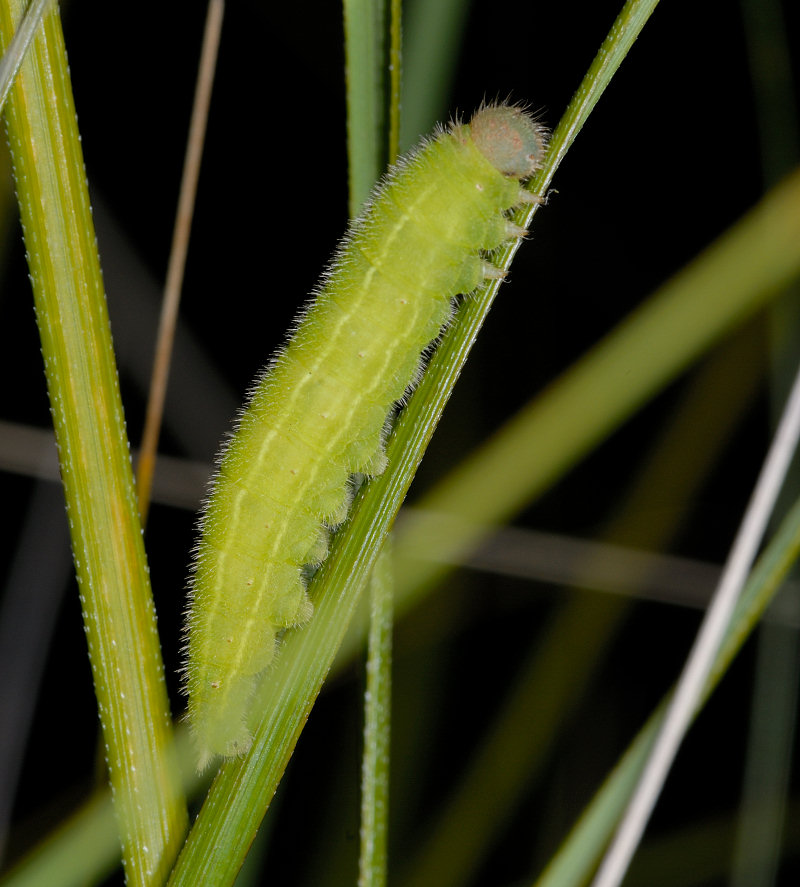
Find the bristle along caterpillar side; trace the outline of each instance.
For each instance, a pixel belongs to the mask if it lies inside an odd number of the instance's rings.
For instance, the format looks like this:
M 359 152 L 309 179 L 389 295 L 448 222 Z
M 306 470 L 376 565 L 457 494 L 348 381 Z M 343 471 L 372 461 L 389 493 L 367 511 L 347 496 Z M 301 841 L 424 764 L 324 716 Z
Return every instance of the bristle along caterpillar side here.
M 246 718 L 256 678 L 272 661 L 278 632 L 309 620 L 312 612 L 301 569 L 325 558 L 327 529 L 340 523 L 348 513 L 348 483 L 353 473 L 379 474 L 384 466 L 382 439 L 390 410 L 415 381 L 423 352 L 448 322 L 453 296 L 473 291 L 486 277 L 499 276 L 484 255 L 522 232 L 507 219 L 509 209 L 539 200 L 518 184 L 541 166 L 546 146 L 545 130 L 518 107 L 500 105 L 481 108 L 467 125 L 454 123 L 400 162 L 387 174 L 362 217 L 354 222 L 288 344 L 256 382 L 234 434 L 224 451 L 200 527 L 189 610 L 185 682 L 189 697 L 189 717 L 202 766 L 214 756 L 245 753 L 251 741 Z

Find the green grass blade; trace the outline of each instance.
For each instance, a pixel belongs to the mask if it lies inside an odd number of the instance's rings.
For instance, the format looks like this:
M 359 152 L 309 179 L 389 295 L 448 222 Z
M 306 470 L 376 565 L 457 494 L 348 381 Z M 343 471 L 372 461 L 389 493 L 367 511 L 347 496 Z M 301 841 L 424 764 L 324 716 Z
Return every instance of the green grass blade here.
M 385 60 L 386 5 L 384 0 L 343 0 L 344 19 L 346 73 L 349 188 L 349 212 L 351 219 L 356 217 L 386 165 L 385 110 L 386 65 Z
M 129 885 L 149 885 L 161 883 L 185 830 L 186 812 L 178 781 L 166 754 L 171 733 L 162 662 L 142 541 L 102 283 L 59 15 L 49 11 L 15 82 L 5 110 L 57 441 L 88 643 Z M 26 5 L 18 0 L 0 2 L 0 32 L 6 44 Z
M 100 790 L 93 798 L 85 803 L 78 812 L 64 822 L 2 879 L 2 883 L 19 887 L 80 887 L 98 882 L 118 868 L 120 862 L 119 837 L 110 792 Z
M 401 33 L 401 0 L 382 0 L 378 3 L 361 0 L 344 0 L 348 164 L 349 174 L 349 212 L 351 219 L 357 216 L 386 167 L 397 159 L 400 121 Z
M 395 163 L 400 152 L 400 135 L 401 115 L 400 111 L 402 78 L 402 0 L 389 0 L 389 15 L 390 19 L 389 30 L 388 65 L 389 69 L 388 106 L 388 161 L 390 165 Z
M 470 7 L 467 0 L 418 0 L 408 4 L 404 41 L 405 45 L 404 80 L 402 87 L 403 118 L 400 129 L 400 151 L 406 151 L 413 147 L 422 135 L 429 132 L 447 110 L 463 35 Z
M 365 702 L 364 751 L 362 766 L 361 845 L 358 887 L 384 887 L 387 879 L 387 860 L 390 734 L 391 712 L 391 660 L 393 617 L 393 572 L 391 554 L 391 538 L 389 538 L 380 554 L 370 578 L 371 621 L 368 642 L 367 675 Z

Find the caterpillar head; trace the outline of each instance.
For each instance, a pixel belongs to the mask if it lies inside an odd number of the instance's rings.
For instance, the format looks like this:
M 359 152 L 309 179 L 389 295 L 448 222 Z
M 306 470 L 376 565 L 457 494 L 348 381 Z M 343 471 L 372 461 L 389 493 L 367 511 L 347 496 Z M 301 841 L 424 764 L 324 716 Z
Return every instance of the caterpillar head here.
M 472 140 L 481 153 L 503 174 L 512 178 L 523 179 L 528 178 L 541 167 L 544 160 L 547 145 L 546 130 L 520 108 L 507 105 L 496 105 L 483 108 L 475 113 L 469 124 Z

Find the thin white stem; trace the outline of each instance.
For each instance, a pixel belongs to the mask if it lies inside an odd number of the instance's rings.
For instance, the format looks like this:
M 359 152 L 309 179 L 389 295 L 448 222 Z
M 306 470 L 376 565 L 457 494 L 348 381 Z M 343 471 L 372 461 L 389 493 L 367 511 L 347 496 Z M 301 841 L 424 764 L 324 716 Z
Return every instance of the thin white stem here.
M 681 676 L 662 727 L 635 791 L 591 887 L 618 887 L 624 876 L 660 793 L 668 772 L 695 712 L 717 651 L 751 567 L 800 436 L 800 371 L 798 371 L 779 425 L 713 598 Z
M 12 84 L 39 25 L 52 0 L 33 0 L 24 18 L 15 32 L 9 45 L 0 62 L 0 109 L 2 109 Z

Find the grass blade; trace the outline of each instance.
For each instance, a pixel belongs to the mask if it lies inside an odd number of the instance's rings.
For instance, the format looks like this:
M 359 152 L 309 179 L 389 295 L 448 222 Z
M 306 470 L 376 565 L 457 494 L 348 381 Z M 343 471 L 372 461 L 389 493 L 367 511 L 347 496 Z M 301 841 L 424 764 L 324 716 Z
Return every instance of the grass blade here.
M 351 219 L 357 216 L 386 165 L 385 113 L 386 101 L 387 66 L 385 62 L 385 39 L 387 28 L 386 3 L 367 0 L 344 0 L 344 15 L 346 70 L 349 189 L 349 212 Z
M 153 885 L 163 880 L 186 826 L 186 808 L 167 752 L 171 731 L 161 656 L 143 546 L 98 257 L 59 15 L 56 9 L 47 14 L 17 77 L 5 110 L 57 441 L 90 656 L 129 884 Z M 0 4 L 0 30 L 6 43 L 26 4 L 10 0 Z
M 393 581 L 391 551 L 391 538 L 387 540 L 370 578 L 371 619 L 368 643 L 367 678 L 365 701 L 364 750 L 362 765 L 361 848 L 358 887 L 384 887 L 387 879 L 388 802 L 389 792 L 389 761 L 391 706 L 391 657 L 393 618 Z

